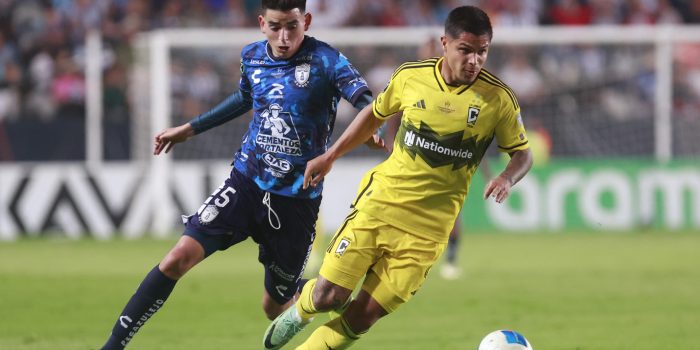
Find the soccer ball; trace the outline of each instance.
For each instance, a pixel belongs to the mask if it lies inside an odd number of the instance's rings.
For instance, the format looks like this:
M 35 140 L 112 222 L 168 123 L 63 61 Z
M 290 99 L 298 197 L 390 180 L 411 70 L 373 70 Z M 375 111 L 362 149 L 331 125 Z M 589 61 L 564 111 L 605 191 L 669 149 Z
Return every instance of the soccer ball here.
M 490 333 L 484 337 L 477 350 L 533 350 L 533 348 L 525 337 L 521 334 L 512 330 L 499 330 Z

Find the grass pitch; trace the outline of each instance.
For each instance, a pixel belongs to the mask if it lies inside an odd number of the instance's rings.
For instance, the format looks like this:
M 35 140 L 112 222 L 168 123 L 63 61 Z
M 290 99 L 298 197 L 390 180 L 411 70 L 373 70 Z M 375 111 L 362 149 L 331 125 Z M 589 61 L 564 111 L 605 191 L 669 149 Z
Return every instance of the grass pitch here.
M 481 337 L 494 329 L 513 328 L 525 334 L 537 350 L 620 350 L 697 349 L 700 312 L 700 233 L 656 233 L 648 232 L 633 234 L 470 234 L 463 237 L 460 260 L 464 275 L 457 281 L 442 281 L 436 268 L 413 300 L 377 324 L 354 348 L 361 349 L 475 349 Z M 143 277 L 171 247 L 175 240 L 110 241 L 23 240 L 12 243 L 0 243 L 0 350 L 97 349 L 104 341 L 123 306 Z M 251 241 L 209 257 L 181 280 L 165 306 L 136 336 L 128 349 L 158 350 L 260 349 L 262 334 L 268 324 L 260 308 L 262 289 L 262 267 L 257 262 L 257 250 Z M 287 348 L 293 348 L 328 317 L 322 315 Z

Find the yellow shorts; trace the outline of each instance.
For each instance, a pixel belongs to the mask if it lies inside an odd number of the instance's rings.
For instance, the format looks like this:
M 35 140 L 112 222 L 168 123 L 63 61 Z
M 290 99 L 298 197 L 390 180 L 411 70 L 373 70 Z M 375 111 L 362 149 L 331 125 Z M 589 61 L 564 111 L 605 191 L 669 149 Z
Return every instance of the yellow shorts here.
M 328 245 L 320 272 L 321 276 L 333 283 L 352 290 L 365 275 L 367 276 L 361 288 L 367 292 L 388 312 L 392 312 L 411 298 L 421 286 L 431 268 L 445 249 L 446 243 L 439 243 L 421 238 L 394 227 L 358 210 L 354 210 L 346 219 Z

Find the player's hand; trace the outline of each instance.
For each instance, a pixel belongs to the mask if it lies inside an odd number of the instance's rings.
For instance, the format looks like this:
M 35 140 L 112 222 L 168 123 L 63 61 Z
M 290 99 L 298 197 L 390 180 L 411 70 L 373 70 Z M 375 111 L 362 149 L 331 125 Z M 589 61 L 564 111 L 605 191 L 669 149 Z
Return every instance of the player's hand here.
M 159 155 L 163 150 L 166 153 L 168 153 L 176 143 L 184 142 L 190 137 L 194 135 L 194 130 L 189 123 L 187 123 L 177 127 L 173 127 L 165 129 L 155 136 L 154 145 L 154 150 L 153 155 Z
M 486 186 L 484 192 L 483 197 L 484 201 L 490 197 L 494 198 L 495 202 L 501 203 L 509 196 L 512 185 L 512 181 L 504 176 L 498 176 L 490 181 Z
M 384 139 L 383 139 L 377 134 L 373 134 L 365 143 L 365 145 L 371 149 L 375 149 L 379 150 L 380 149 L 385 150 L 387 153 L 389 150 L 385 143 Z
M 327 173 L 331 170 L 333 162 L 328 153 L 324 153 L 308 162 L 307 163 L 304 175 L 303 189 L 307 189 L 309 186 L 316 187 L 323 179 Z

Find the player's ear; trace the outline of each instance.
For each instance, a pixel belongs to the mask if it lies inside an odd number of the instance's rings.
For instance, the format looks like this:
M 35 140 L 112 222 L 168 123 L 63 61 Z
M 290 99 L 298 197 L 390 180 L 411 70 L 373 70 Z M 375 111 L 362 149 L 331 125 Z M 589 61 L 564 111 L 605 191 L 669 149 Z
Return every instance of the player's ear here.
M 259 15 L 258 17 L 259 27 L 260 25 L 260 29 L 264 34 L 265 30 L 265 17 L 264 19 L 263 15 Z
M 309 28 L 312 21 L 312 17 L 311 13 L 307 12 L 304 16 L 304 31 L 307 31 Z
M 444 35 L 440 37 L 440 39 L 442 46 L 443 52 L 446 52 L 447 46 L 447 37 Z

